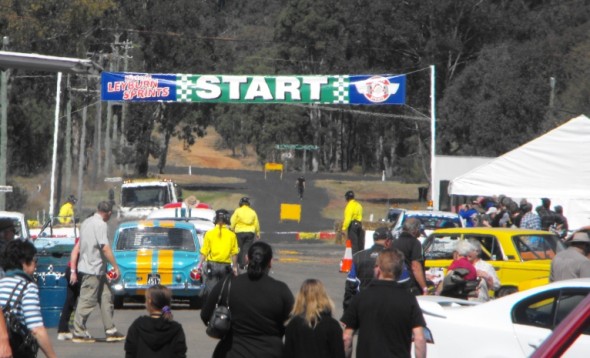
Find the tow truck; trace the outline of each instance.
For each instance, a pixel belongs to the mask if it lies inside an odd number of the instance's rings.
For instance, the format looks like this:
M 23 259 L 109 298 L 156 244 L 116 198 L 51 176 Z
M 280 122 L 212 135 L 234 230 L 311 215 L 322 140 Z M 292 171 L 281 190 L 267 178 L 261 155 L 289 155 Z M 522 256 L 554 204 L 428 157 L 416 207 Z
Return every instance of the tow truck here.
M 144 219 L 154 210 L 162 208 L 167 204 L 174 203 L 178 201 L 177 189 L 175 184 L 172 180 L 166 179 L 125 179 L 121 185 L 120 198 L 120 203 L 118 213 L 118 218 L 124 220 L 129 220 Z
M 0 218 L 8 218 L 12 220 L 15 228 L 15 238 L 23 239 L 27 240 L 31 239 L 29 231 L 29 227 L 27 222 L 23 213 L 10 211 L 0 211 Z

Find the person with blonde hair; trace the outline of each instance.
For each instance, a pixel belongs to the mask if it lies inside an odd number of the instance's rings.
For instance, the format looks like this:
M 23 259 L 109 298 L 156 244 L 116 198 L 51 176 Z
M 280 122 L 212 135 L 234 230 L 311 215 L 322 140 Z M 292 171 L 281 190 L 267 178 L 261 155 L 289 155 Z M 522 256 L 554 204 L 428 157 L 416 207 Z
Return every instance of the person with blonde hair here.
M 284 358 L 322 358 L 327 357 L 340 358 L 344 357 L 344 346 L 341 326 L 339 322 L 331 316 L 335 305 L 328 295 L 322 281 L 315 279 L 307 279 L 303 283 L 296 297 L 290 320 L 286 326 Z
M 145 296 L 145 305 L 149 315 L 140 317 L 135 320 L 129 328 L 124 346 L 126 358 L 134 358 L 139 357 L 144 358 L 167 357 L 186 358 L 187 348 L 185 334 L 182 326 L 180 323 L 173 321 L 173 316 L 170 308 L 172 295 L 170 289 L 160 284 L 149 287 L 146 291 Z

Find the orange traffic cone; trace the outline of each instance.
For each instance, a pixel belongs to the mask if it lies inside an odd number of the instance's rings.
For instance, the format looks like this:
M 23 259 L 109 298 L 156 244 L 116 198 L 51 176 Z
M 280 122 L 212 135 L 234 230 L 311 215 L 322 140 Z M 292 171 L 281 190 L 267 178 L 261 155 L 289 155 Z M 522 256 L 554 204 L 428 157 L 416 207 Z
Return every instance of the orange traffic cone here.
M 340 272 L 344 272 L 348 273 L 351 270 L 352 266 L 352 245 L 350 239 L 346 240 L 346 246 L 344 256 L 341 261 L 340 266 Z

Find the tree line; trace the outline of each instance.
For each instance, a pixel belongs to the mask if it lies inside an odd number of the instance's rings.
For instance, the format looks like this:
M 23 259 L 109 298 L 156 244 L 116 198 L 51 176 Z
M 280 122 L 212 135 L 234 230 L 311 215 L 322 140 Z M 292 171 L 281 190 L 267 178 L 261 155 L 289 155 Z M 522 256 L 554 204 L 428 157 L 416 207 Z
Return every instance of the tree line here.
M 131 0 L 0 0 L 0 34 L 11 37 L 9 50 L 79 58 L 91 58 L 106 70 L 155 73 L 235 74 L 407 74 L 407 103 L 403 106 L 325 106 L 146 103 L 108 104 L 99 102 L 99 77 L 71 76 L 64 92 L 63 124 L 71 117 L 71 134 L 60 131 L 60 174 L 65 166 L 82 167 L 85 175 L 96 180 L 119 169 L 131 175 L 146 176 L 150 156 L 158 158 L 158 171 L 165 171 L 169 140 L 177 136 L 188 150 L 212 126 L 221 136 L 224 146 L 240 157 L 251 146 L 261 162 L 281 159 L 275 144 L 302 144 L 319 146 L 319 150 L 308 153 L 305 167 L 316 170 L 376 172 L 386 171 L 387 176 L 414 181 L 428 181 L 430 134 L 430 65 L 436 65 L 437 131 L 437 154 L 496 156 L 515 148 L 572 117 L 590 111 L 590 3 L 583 0 L 401 0 L 292 0 L 284 1 L 262 0 L 175 1 Z M 8 113 L 9 176 L 30 175 L 46 171 L 51 162 L 55 84 L 55 75 L 43 72 L 11 70 Z

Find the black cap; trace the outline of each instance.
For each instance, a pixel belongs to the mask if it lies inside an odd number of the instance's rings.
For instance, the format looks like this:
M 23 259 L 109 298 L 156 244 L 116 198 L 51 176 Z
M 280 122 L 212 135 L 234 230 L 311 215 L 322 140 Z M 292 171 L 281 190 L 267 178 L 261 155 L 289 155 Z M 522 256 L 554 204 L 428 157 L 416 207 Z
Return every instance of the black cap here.
M 225 224 L 230 224 L 230 220 L 229 213 L 227 210 L 223 209 L 219 209 L 215 211 L 215 216 L 214 223 L 217 224 L 221 222 Z
M 355 196 L 353 191 L 350 190 L 345 193 L 345 199 L 347 200 L 354 199 Z
M 250 201 L 249 197 L 242 197 L 239 202 L 239 206 L 241 206 L 245 204 L 250 205 Z
M 373 239 L 374 241 L 381 240 L 392 240 L 393 236 L 390 229 L 387 227 L 379 227 L 374 231 L 373 235 Z

